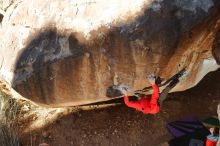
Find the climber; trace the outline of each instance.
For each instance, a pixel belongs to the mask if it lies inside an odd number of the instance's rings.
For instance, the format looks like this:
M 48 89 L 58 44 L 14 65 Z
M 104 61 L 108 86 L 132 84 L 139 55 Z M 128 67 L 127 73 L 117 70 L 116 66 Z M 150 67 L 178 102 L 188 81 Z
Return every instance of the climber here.
M 216 146 L 217 144 L 217 143 L 219 136 L 219 128 L 210 128 L 209 130 L 211 134 L 206 137 L 206 146 Z
M 124 95 L 124 100 L 125 104 L 129 107 L 134 108 L 139 111 L 141 111 L 145 114 L 155 114 L 159 112 L 160 110 L 160 105 L 161 107 L 164 100 L 165 100 L 170 90 L 179 82 L 179 78 L 174 78 L 174 79 L 170 81 L 169 85 L 167 85 L 160 95 L 159 97 L 159 89 L 157 85 L 156 83 L 155 85 L 156 77 L 155 75 L 149 75 L 148 77 L 148 81 L 149 81 L 153 89 L 153 93 L 151 97 L 152 98 L 150 98 L 145 95 L 144 95 L 137 101 L 130 101 L 128 96 L 128 92 L 126 88 L 123 88 L 122 92 Z

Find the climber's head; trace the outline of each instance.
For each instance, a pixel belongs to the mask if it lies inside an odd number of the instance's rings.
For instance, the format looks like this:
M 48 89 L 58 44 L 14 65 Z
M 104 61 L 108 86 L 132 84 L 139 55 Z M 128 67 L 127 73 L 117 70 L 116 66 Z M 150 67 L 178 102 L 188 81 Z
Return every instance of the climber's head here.
M 219 128 L 215 127 L 216 128 L 211 128 L 209 129 L 212 135 L 214 136 L 218 136 L 219 134 Z

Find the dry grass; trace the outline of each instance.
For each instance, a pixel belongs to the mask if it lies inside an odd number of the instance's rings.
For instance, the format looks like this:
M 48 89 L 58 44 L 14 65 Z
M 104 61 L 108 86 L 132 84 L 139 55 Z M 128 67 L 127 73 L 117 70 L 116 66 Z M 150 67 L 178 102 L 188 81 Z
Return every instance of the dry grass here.
M 19 116 L 20 106 L 17 105 L 15 100 L 9 96 L 0 91 L 0 145 L 3 146 L 20 146 L 19 137 L 18 131 L 17 130 L 18 128 L 16 122 Z

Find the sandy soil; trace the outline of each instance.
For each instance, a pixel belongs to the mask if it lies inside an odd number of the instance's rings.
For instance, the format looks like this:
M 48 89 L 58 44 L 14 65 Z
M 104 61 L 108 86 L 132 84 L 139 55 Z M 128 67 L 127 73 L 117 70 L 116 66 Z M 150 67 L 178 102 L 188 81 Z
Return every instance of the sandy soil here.
M 46 143 L 52 146 L 125 146 L 155 146 L 163 143 L 172 138 L 166 128 L 166 124 L 171 121 L 172 121 L 187 117 L 194 117 L 201 120 L 213 115 L 216 115 L 217 104 L 220 99 L 220 70 L 217 71 L 206 76 L 195 88 L 182 92 L 170 94 L 167 100 L 165 101 L 160 113 L 155 115 L 146 115 L 125 106 L 121 100 L 122 105 L 119 105 L 101 109 L 97 109 L 89 111 L 82 111 L 64 116 L 46 127 L 28 133 L 22 137 L 22 144 L 25 146 L 31 146 L 29 145 L 37 146 L 41 143 Z

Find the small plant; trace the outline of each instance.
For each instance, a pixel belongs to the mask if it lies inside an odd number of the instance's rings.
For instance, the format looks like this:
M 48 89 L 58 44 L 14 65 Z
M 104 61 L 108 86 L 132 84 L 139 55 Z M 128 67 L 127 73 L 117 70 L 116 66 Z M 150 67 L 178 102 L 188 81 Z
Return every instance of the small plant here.
M 8 95 L 7 95 L 0 91 L 0 145 L 3 146 L 20 146 L 18 131 L 17 120 L 19 116 L 20 110 L 20 106 L 17 104 L 16 99 L 12 98 Z

